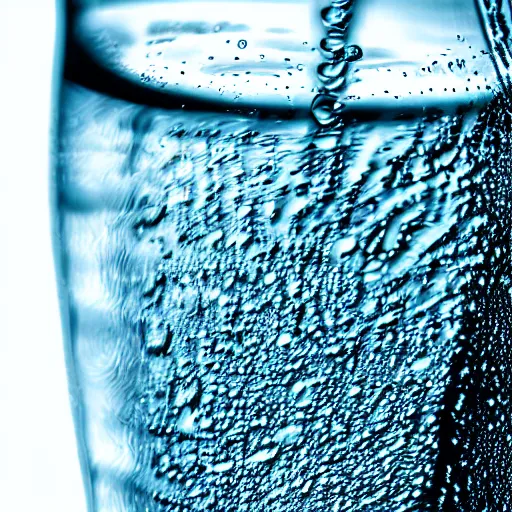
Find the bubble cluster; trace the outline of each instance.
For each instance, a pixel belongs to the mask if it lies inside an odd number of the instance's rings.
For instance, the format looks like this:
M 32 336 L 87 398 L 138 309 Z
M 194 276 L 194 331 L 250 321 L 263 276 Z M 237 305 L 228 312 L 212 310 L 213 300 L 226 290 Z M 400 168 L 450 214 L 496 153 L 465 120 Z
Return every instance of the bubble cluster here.
M 347 79 L 348 63 L 360 60 L 363 56 L 363 50 L 358 45 L 346 45 L 345 41 L 349 22 L 352 16 L 353 0 L 335 1 L 321 11 L 321 18 L 327 33 L 320 43 L 320 47 L 327 59 L 318 66 L 317 73 L 321 85 L 319 93 L 312 102 L 311 110 L 314 117 L 320 125 L 325 127 L 340 123 L 339 114 L 344 107 L 343 103 L 339 97 L 346 84 Z

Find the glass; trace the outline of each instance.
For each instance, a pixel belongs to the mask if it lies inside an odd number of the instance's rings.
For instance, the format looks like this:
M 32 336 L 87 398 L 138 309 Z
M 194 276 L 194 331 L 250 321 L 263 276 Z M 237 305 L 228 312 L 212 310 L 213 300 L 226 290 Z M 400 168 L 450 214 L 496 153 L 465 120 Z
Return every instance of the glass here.
M 67 4 L 67 34 L 60 104 L 58 163 L 56 173 L 59 260 L 70 386 L 90 511 L 320 511 L 507 510 L 512 502 L 509 329 L 512 291 L 510 277 L 510 4 L 485 0 L 333 0 L 332 5 L 308 1 L 180 1 L 74 1 Z

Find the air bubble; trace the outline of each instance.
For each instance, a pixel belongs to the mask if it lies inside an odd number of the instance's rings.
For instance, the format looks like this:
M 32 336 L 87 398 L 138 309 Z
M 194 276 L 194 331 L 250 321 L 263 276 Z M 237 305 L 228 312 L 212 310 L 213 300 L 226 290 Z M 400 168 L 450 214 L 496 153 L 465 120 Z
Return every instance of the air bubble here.
M 341 110 L 345 105 L 339 103 L 336 96 L 324 94 L 319 94 L 313 101 L 311 109 L 314 117 L 319 124 L 323 126 L 333 125 L 336 120 L 336 112 Z
M 343 57 L 345 61 L 352 62 L 359 60 L 363 57 L 363 52 L 361 48 L 357 45 L 349 45 L 344 49 L 344 53 Z
M 317 69 L 318 75 L 321 81 L 325 81 L 333 79 L 345 74 L 348 64 L 343 61 L 338 62 L 325 62 L 320 64 Z
M 343 37 L 338 33 L 333 34 L 328 36 L 329 37 L 323 38 L 320 42 L 320 47 L 323 51 L 331 53 L 338 52 L 342 50 L 344 45 Z
M 351 16 L 351 14 L 346 10 L 341 9 L 338 7 L 327 7 L 321 10 L 321 17 L 324 24 L 328 27 L 335 27 L 339 29 L 345 29 Z

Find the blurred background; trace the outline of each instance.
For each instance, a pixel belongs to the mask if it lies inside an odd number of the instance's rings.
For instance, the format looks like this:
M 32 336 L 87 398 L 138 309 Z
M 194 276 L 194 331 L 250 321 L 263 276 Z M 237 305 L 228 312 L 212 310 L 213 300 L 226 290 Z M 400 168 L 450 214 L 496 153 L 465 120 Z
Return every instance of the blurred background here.
M 58 69 L 62 12 L 53 0 L 0 0 L 0 305 L 0 510 L 12 512 L 25 511 L 86 512 L 68 395 L 52 250 L 49 202 L 49 181 L 50 143 L 52 135 L 52 111 L 57 82 L 53 78 Z

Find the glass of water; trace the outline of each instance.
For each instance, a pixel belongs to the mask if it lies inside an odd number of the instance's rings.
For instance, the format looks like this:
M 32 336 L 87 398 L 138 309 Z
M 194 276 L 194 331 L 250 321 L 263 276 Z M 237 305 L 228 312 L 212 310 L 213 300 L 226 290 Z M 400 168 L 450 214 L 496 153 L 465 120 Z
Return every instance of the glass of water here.
M 56 240 L 71 395 L 90 512 L 251 511 L 265 512 L 507 510 L 512 502 L 510 372 L 511 287 L 510 254 L 510 5 L 490 0 L 398 0 L 268 1 L 184 0 L 166 1 L 68 1 L 55 185 Z

